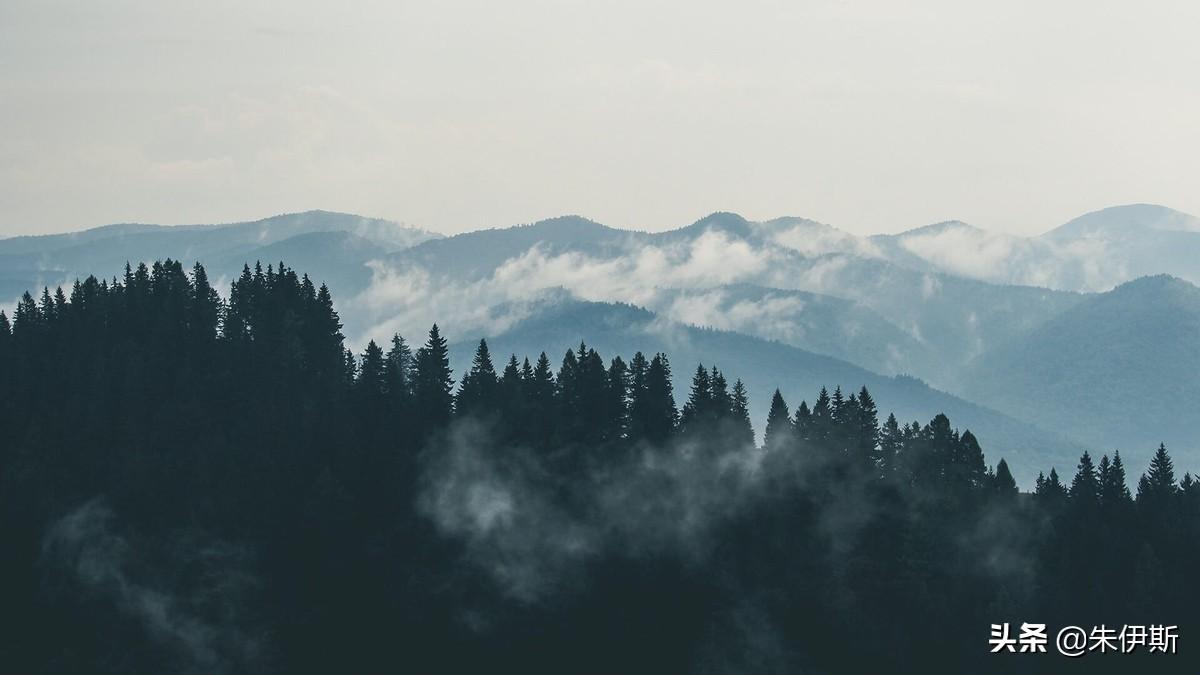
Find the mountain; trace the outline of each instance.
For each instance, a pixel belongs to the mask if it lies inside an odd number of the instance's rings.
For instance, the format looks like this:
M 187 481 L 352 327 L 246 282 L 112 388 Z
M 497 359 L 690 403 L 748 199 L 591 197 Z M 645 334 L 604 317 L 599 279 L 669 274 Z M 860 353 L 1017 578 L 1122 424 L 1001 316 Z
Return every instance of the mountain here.
M 507 262 L 537 247 L 547 254 L 569 251 L 574 251 L 597 255 L 606 255 L 623 248 L 626 243 L 636 242 L 644 238 L 645 234 L 614 229 L 578 216 L 565 216 L 507 228 L 480 230 L 428 241 L 389 256 L 389 263 L 397 267 L 423 266 L 440 277 L 461 282 L 488 277 Z
M 894 235 L 876 235 L 869 238 L 881 256 L 898 265 L 925 272 L 938 272 L 1000 284 L 1023 285 L 1072 290 L 1089 289 L 1089 281 L 1050 243 L 1034 239 L 987 231 L 960 221 L 947 221 L 910 230 Z
M 483 319 L 477 305 L 523 300 L 545 288 L 562 287 L 584 300 L 630 302 L 681 320 L 719 326 L 845 358 L 891 373 L 914 372 L 944 388 L 956 387 L 959 368 L 992 346 L 1006 342 L 1080 300 L 1081 295 L 1038 288 L 996 285 L 937 272 L 914 270 L 873 255 L 867 245 L 859 253 L 827 252 L 847 236 L 813 221 L 791 218 L 752 224 L 736 214 L 717 213 L 678 230 L 660 233 L 624 232 L 578 218 L 557 219 L 520 227 L 467 233 L 421 244 L 389 256 L 378 276 L 381 295 L 399 296 L 385 287 L 437 292 L 439 298 L 473 298 L 473 304 L 463 314 Z M 720 317 L 700 306 L 707 301 L 741 313 Z M 745 293 L 749 286 L 777 290 L 753 300 Z M 375 324 L 387 320 L 388 307 L 375 303 Z M 879 332 L 874 337 L 857 333 L 856 326 Z M 407 291 L 401 303 L 418 297 Z M 484 326 L 465 322 L 467 331 Z
M 127 260 L 202 260 L 217 283 L 233 278 L 247 261 L 284 262 L 331 286 L 351 345 L 388 338 L 394 330 L 411 337 L 435 322 L 454 335 L 527 336 L 553 301 L 643 307 L 649 316 L 606 310 L 613 350 L 627 355 L 629 345 L 653 344 L 691 359 L 716 360 L 731 371 L 756 362 L 759 350 L 795 360 L 797 382 L 857 386 L 871 381 L 894 390 L 902 413 L 909 393 L 928 403 L 924 390 L 954 393 L 957 406 L 972 401 L 1097 449 L 1118 446 L 1132 454 L 1166 440 L 1188 461 L 1198 444 L 1183 421 L 1200 398 L 1184 374 L 1195 373 L 1192 287 L 1186 274 L 1119 286 L 1134 269 L 1194 270 L 1200 259 L 1200 220 L 1161 206 L 1135 205 L 1094 211 L 1034 239 L 995 234 L 959 221 L 947 221 L 893 235 L 859 237 L 816 221 L 791 216 L 756 223 L 733 213 L 717 212 L 675 230 L 655 233 L 620 230 L 574 215 L 524 225 L 441 237 L 386 221 L 318 211 L 226 225 L 113 225 L 73 234 L 0 240 L 0 299 L 8 303 L 23 291 L 121 268 Z M 688 339 L 672 348 L 654 328 L 704 341 L 706 352 L 690 351 Z M 922 378 L 913 391 L 897 386 L 897 374 Z M 862 372 L 818 367 L 817 355 Z M 620 333 L 620 320 L 631 320 L 634 338 Z M 926 405 L 910 405 L 917 417 L 927 416 Z M 754 380 L 769 390 L 770 372 Z M 1056 288 L 1104 289 L 1080 293 Z M 532 349 L 538 340 L 513 343 Z M 558 320 L 595 320 L 563 315 Z
M 1071 441 L 933 388 L 913 377 L 886 377 L 840 360 L 774 342 L 727 331 L 698 328 L 665 320 L 646 310 L 626 304 L 583 302 L 560 296 L 548 299 L 538 311 L 501 333 L 487 337 L 493 358 L 501 365 L 510 353 L 533 360 L 545 350 L 556 370 L 564 352 L 585 341 L 607 360 L 618 354 L 627 361 L 637 350 L 650 355 L 662 351 L 670 356 L 678 404 L 686 400 L 691 375 L 698 363 L 720 368 L 731 381 L 741 377 L 750 394 L 752 419 L 760 435 L 772 392 L 778 387 L 793 408 L 805 399 L 811 404 L 819 389 L 841 387 L 847 395 L 866 385 L 879 405 L 883 419 L 892 410 L 902 422 L 918 420 L 923 424 L 943 411 L 959 429 L 969 429 L 977 435 L 988 454 L 989 464 L 1006 457 L 1020 484 L 1030 488 L 1037 473 L 1055 466 L 1061 473 L 1071 471 L 1082 449 Z M 478 335 L 451 345 L 451 362 L 458 376 L 470 364 Z
M 244 263 L 262 259 L 264 264 L 280 258 L 264 256 L 270 251 L 263 249 L 295 237 L 303 238 L 286 250 L 314 249 L 321 245 L 320 238 L 303 237 L 325 233 L 338 233 L 351 235 L 371 244 L 370 256 L 375 257 L 435 238 L 439 235 L 384 220 L 324 211 L 310 211 L 233 224 L 168 226 L 135 224 L 110 225 L 70 234 L 17 237 L 0 240 L 0 299 L 7 301 L 25 290 L 70 283 L 77 277 L 122 268 L 127 261 L 134 263 L 171 257 L 190 263 L 200 259 L 211 266 L 210 273 L 213 277 L 236 274 Z M 344 255 L 339 258 L 343 265 L 361 267 L 371 258 L 357 257 L 352 260 Z M 361 288 L 346 287 L 342 293 L 358 292 Z
M 1169 232 L 1200 233 L 1200 218 L 1159 205 L 1149 204 L 1132 204 L 1107 208 L 1082 215 L 1042 235 L 1042 239 L 1054 241 L 1068 241 L 1082 239 L 1124 240 L 1142 237 L 1152 233 Z
M 910 230 L 896 235 L 877 235 L 869 238 L 877 255 L 894 263 L 920 271 L 935 271 L 1002 284 L 1029 285 L 1071 291 L 1104 291 L 1137 277 L 1161 273 L 1172 274 L 1200 284 L 1200 218 L 1159 205 L 1137 204 L 1107 208 L 1080 216 L 1038 237 L 1030 238 L 991 232 L 955 220 Z
M 849 361 L 873 371 L 891 374 L 924 372 L 934 356 L 928 346 L 868 307 L 854 301 L 827 295 L 744 284 L 734 284 L 705 289 L 662 289 L 648 301 L 647 308 L 668 319 L 695 326 L 738 332 L 780 342 L 792 346 Z
M 1109 292 L 1090 297 L 1009 344 L 984 355 L 972 367 L 962 394 L 1025 420 L 1059 431 L 1096 449 L 1120 449 L 1130 466 L 1144 466 L 1158 443 L 1165 442 L 1179 460 L 1186 458 L 1193 467 L 1200 452 L 1200 431 L 1195 422 L 1200 403 L 1200 288 L 1177 278 L 1161 275 L 1128 282 Z

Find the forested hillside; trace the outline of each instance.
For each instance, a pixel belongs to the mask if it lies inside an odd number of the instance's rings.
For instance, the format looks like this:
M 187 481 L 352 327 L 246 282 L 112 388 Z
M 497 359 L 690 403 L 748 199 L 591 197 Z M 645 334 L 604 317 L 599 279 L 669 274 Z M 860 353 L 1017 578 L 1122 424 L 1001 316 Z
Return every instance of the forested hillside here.
M 245 269 L 222 300 L 203 269 L 166 260 L 21 299 L 12 318 L 0 313 L 0 542 L 0 658 L 9 672 L 151 673 L 156 672 L 1057 672 L 1076 662 L 1090 671 L 1183 668 L 1199 621 L 1200 484 L 1176 473 L 1163 446 L 1148 467 L 1125 467 L 1119 456 L 1080 456 L 1075 476 L 1044 475 L 1033 493 L 1019 492 L 1005 460 L 985 455 L 986 442 L 941 414 L 922 424 L 895 419 L 867 388 L 820 390 L 793 410 L 778 393 L 771 402 L 763 446 L 756 446 L 737 364 L 681 363 L 664 353 L 601 354 L 584 343 L 560 356 L 494 354 L 480 341 L 470 364 L 450 364 L 446 337 L 434 326 L 419 346 L 400 337 L 348 353 L 331 292 L 283 264 Z M 989 654 L 989 626 L 998 622 L 1095 625 L 1178 624 L 1181 654 L 1090 654 L 1074 662 L 1052 654 Z M 687 399 L 675 400 L 672 381 L 690 378 Z

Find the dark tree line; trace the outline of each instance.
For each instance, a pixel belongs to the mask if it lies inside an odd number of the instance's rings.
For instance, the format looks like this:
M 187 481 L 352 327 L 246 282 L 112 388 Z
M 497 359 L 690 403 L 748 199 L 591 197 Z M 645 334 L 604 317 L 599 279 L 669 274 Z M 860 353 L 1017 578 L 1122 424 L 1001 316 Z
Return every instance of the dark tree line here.
M 169 260 L 21 299 L 11 319 L 0 312 L 0 535 L 2 543 L 0 657 L 15 672 L 356 672 L 509 670 L 818 672 L 1012 670 L 1015 662 L 987 654 L 988 627 L 999 622 L 1180 624 L 1185 648 L 1200 592 L 1200 485 L 1188 474 L 1179 479 L 1162 446 L 1132 494 L 1120 454 L 1083 457 L 1067 482 L 1052 468 L 1031 493 L 1020 493 L 1004 460 L 989 468 L 978 440 L 940 414 L 927 424 L 883 420 L 869 391 L 821 393 L 792 411 L 775 391 L 761 448 L 755 446 L 745 386 L 714 367 L 696 366 L 686 401 L 677 406 L 667 355 L 604 358 L 585 343 L 567 351 L 556 367 L 547 356 L 495 360 L 482 339 L 472 362 L 456 381 L 437 325 L 418 347 L 397 336 L 349 353 L 329 290 L 281 264 L 245 269 L 222 301 L 199 264 L 189 271 Z M 715 478 L 706 491 L 737 496 L 708 517 L 706 546 L 595 551 L 569 585 L 538 599 L 513 598 L 484 573 L 463 542 L 441 530 L 426 509 L 427 471 L 455 427 L 467 422 L 486 430 L 496 461 L 519 457 L 562 509 L 584 523 L 594 518 L 596 476 L 640 476 L 650 460 L 681 457 Z M 1028 657 L 1019 668 L 1056 672 L 1062 660 Z M 1131 656 L 1097 657 L 1089 668 L 1129 666 Z

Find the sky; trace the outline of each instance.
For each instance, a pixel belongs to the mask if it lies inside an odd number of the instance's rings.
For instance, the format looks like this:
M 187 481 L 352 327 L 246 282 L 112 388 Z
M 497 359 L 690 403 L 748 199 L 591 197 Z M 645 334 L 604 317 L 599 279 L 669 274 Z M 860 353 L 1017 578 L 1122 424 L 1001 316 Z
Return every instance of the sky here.
M 657 230 L 683 226 L 715 210 L 735 211 L 755 220 L 788 215 L 810 217 L 858 234 L 894 232 L 951 218 L 1014 234 L 1037 234 L 1085 212 L 1120 203 L 1152 202 L 1200 214 L 1200 4 L 1192 0 L 926 1 L 509 0 L 359 2 L 183 0 L 177 2 L 2 0 L 0 21 L 0 236 L 75 230 L 113 222 L 196 223 L 229 222 L 318 208 L 387 218 L 445 233 L 510 225 L 573 212 L 616 227 Z

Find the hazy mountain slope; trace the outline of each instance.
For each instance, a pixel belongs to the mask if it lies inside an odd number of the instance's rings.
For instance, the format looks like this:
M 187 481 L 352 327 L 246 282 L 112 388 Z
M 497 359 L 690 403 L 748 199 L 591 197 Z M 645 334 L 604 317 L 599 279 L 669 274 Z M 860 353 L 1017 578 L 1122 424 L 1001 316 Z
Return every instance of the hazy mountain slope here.
M 126 262 L 151 261 L 171 256 L 189 263 L 199 260 L 209 263 L 240 257 L 253 263 L 253 251 L 297 236 L 325 232 L 348 233 L 371 242 L 378 250 L 376 256 L 440 236 L 384 220 L 323 211 L 282 215 L 251 222 L 216 225 L 161 226 L 157 225 L 112 225 L 72 234 L 0 239 L 0 289 L 19 288 L 16 292 L 45 285 L 69 284 L 78 276 L 121 269 Z
M 745 285 L 830 296 L 830 301 L 812 304 L 813 317 L 797 311 L 774 315 L 771 310 L 796 301 L 763 296 L 757 306 L 744 297 L 728 305 L 762 321 L 733 321 L 711 314 L 694 322 L 725 327 L 762 337 L 782 339 L 893 373 L 911 371 L 947 389 L 956 386 L 959 368 L 989 347 L 1011 339 L 1078 301 L 1078 295 L 1025 287 L 1000 286 L 943 274 L 915 271 L 875 256 L 873 252 L 805 254 L 835 248 L 845 238 L 827 226 L 797 218 L 753 224 L 734 214 L 717 213 L 679 230 L 653 234 L 613 230 L 579 218 L 556 219 L 522 227 L 468 233 L 422 244 L 389 257 L 375 287 L 376 295 L 398 297 L 390 288 L 415 289 L 442 297 L 472 297 L 476 303 L 461 313 L 478 316 L 474 305 L 516 301 L 545 288 L 562 287 L 585 300 L 628 302 L 653 308 L 686 322 L 694 319 L 670 311 L 683 289 L 693 296 L 728 293 L 720 288 Z M 854 336 L 849 326 L 868 325 L 882 333 L 872 338 Z M 386 308 L 376 302 L 377 324 L 386 320 Z M 794 342 L 787 335 L 806 337 Z M 409 291 L 401 301 L 416 297 Z
M 894 263 L 920 271 L 936 271 L 1002 284 L 1031 285 L 1064 290 L 1103 291 L 1140 276 L 1167 273 L 1200 283 L 1200 218 L 1158 205 L 1135 204 L 1107 208 L 1081 216 L 1040 236 L 1029 238 L 983 230 L 956 220 L 918 228 L 894 235 L 877 235 L 869 238 L 878 255 Z
M 506 262 L 527 252 L 536 246 L 551 254 L 564 251 L 578 251 L 596 255 L 610 255 L 622 248 L 624 243 L 644 239 L 645 234 L 614 229 L 578 216 L 564 216 L 531 224 L 499 229 L 480 230 L 428 241 L 390 256 L 389 263 L 399 267 L 420 266 L 439 276 L 457 281 L 470 281 L 489 276 Z
M 1051 243 L 1008 234 L 990 232 L 959 221 L 948 221 L 914 229 L 894 235 L 876 235 L 869 238 L 883 257 L 896 264 L 920 271 L 933 271 L 1001 284 L 1037 286 L 1051 288 L 1076 290 L 1089 288 L 1093 281 L 1086 273 L 1092 270 L 1077 260 L 1070 260 Z
M 767 288 L 748 284 L 736 284 L 708 289 L 662 289 L 649 303 L 648 308 L 666 318 L 691 325 L 733 331 L 768 339 L 851 362 L 877 372 L 889 374 L 922 372 L 935 358 L 927 346 L 870 308 L 850 300 L 802 291 Z
M 792 267 L 790 281 L 795 287 L 853 300 L 873 310 L 906 332 L 925 349 L 914 356 L 916 373 L 944 388 L 952 389 L 960 385 L 959 374 L 964 365 L 991 348 L 1008 342 L 1077 303 L 1084 296 L 1034 287 L 998 285 L 938 273 L 921 273 L 882 261 L 840 254 L 796 261 Z
M 19 255 L 51 251 L 96 241 L 107 238 L 118 237 L 157 231 L 165 226 L 146 224 L 111 224 L 80 231 L 60 234 L 19 236 L 0 239 L 0 256 Z M 206 226 L 177 226 L 188 229 L 198 229 Z
M 1167 442 L 1179 467 L 1200 465 L 1200 427 L 1196 425 L 1200 401 L 1200 287 L 1165 275 L 1139 279 L 1088 299 L 1009 345 L 983 356 L 973 368 L 964 395 L 1045 427 L 1055 429 L 1098 448 L 1118 448 L 1129 457 L 1129 466 L 1144 466 L 1158 442 Z
M 749 390 L 754 424 L 761 433 L 772 391 L 778 386 L 793 408 L 804 398 L 811 403 L 820 386 L 841 386 L 848 394 L 866 384 L 884 412 L 894 411 L 902 421 L 920 420 L 923 424 L 942 411 L 961 429 L 969 428 L 980 437 L 991 464 L 1002 456 L 1008 459 L 1019 482 L 1029 488 L 1037 472 L 1056 465 L 1062 473 L 1075 465 L 1080 449 L 1071 442 L 996 412 L 929 387 L 913 377 L 884 377 L 843 361 L 772 342 L 730 332 L 701 329 L 663 320 L 650 312 L 627 305 L 560 300 L 550 302 L 533 315 L 499 335 L 489 336 L 489 346 L 499 369 L 511 352 L 533 359 L 544 349 L 557 369 L 565 350 L 584 340 L 608 360 L 618 354 L 627 360 L 636 350 L 651 354 L 662 350 L 670 355 L 677 392 L 677 403 L 683 404 L 696 363 L 720 367 L 730 379 L 742 378 Z M 460 336 L 450 351 L 456 379 L 469 366 L 478 336 Z
M 1158 274 L 1170 274 L 1194 283 L 1200 283 L 1200 218 L 1161 206 L 1146 204 L 1137 204 L 1104 209 L 1081 216 L 1043 235 L 1039 239 L 1089 252 L 1093 264 L 1103 267 L 1109 283 L 1096 289 L 1103 290 L 1135 278 Z
M 1122 239 L 1134 235 L 1143 235 L 1150 232 L 1185 232 L 1200 233 L 1200 218 L 1164 206 L 1151 204 L 1131 204 L 1105 208 L 1082 215 L 1042 235 L 1042 239 L 1057 241 L 1067 241 L 1084 238 Z

